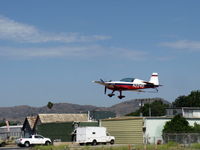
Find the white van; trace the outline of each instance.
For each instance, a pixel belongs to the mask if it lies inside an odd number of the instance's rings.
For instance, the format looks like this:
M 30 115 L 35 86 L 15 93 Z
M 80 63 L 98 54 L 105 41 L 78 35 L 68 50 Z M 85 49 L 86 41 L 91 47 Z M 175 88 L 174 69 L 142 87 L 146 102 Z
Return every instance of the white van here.
M 106 128 L 104 127 L 78 127 L 76 130 L 76 142 L 80 144 L 80 145 L 89 144 L 96 145 L 100 143 L 106 144 L 107 143 L 114 144 L 115 140 L 115 137 L 113 136 L 108 136 L 110 135 L 106 132 Z

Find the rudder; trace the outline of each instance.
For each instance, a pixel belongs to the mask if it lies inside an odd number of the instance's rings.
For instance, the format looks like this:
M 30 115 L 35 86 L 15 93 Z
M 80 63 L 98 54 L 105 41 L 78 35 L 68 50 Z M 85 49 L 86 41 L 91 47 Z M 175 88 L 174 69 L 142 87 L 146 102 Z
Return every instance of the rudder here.
M 150 81 L 149 82 L 154 84 L 155 85 L 159 85 L 158 74 L 159 73 L 152 73 L 151 78 L 150 76 Z

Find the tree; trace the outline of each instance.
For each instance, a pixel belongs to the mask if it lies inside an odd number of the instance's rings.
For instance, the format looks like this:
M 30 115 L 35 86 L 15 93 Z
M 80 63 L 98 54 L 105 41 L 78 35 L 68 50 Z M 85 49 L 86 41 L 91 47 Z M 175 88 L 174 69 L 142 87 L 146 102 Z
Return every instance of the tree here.
M 166 122 L 166 124 L 164 126 L 163 133 L 184 133 L 193 132 L 194 128 L 193 130 L 193 127 L 189 126 L 189 124 L 187 120 L 183 117 L 181 115 L 177 115 L 173 117 L 171 121 Z
M 153 102 L 149 104 L 149 103 L 144 104 L 144 106 L 134 112 L 131 113 L 126 115 L 127 116 L 139 116 L 141 112 L 143 115 L 144 116 L 150 116 L 148 115 L 155 116 L 161 116 L 165 115 L 165 108 L 169 106 L 168 105 L 163 103 L 161 100 L 157 100 Z M 151 115 L 150 113 L 149 111 L 151 111 Z
M 200 124 L 197 124 L 195 121 L 193 129 L 195 133 L 198 132 L 196 133 L 200 133 Z
M 48 102 L 47 106 L 50 110 L 51 108 L 52 110 L 53 104 L 52 102 Z
M 8 125 L 6 123 L 6 120 L 2 119 L 4 120 L 0 120 L 0 127 Z M 9 121 L 9 125 L 17 125 L 21 123 L 18 121 Z
M 197 91 L 193 91 L 187 96 L 180 96 L 171 104 L 175 107 L 200 107 L 200 92 L 198 89 Z

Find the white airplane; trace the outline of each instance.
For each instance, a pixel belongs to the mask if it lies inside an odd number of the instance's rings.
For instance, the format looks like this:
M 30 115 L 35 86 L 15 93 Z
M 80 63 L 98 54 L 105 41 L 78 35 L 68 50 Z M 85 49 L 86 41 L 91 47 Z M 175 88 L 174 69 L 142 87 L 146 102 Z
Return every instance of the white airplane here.
M 157 86 L 158 87 L 162 85 L 159 85 L 158 74 L 159 73 L 152 73 L 151 77 L 150 78 L 149 82 L 142 80 L 134 78 L 125 78 L 119 81 L 111 81 L 107 82 L 100 79 L 100 81 L 94 81 L 92 82 L 100 84 L 104 86 L 105 86 L 104 94 L 106 94 L 107 89 L 113 90 L 111 91 L 113 92 L 107 95 L 110 97 L 111 97 L 115 95 L 114 93 L 115 91 L 119 91 L 120 95 L 117 97 L 120 99 L 124 98 L 126 96 L 122 95 L 122 91 L 129 91 L 144 92 L 146 92 L 141 89 L 146 89 L 151 88 L 156 89 L 156 92 L 158 92 Z

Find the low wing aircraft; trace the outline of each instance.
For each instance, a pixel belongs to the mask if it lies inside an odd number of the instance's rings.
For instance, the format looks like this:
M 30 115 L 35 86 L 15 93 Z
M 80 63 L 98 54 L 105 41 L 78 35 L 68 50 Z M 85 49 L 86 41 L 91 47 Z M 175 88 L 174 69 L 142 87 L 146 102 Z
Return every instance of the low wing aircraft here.
M 152 73 L 151 77 L 150 78 L 149 82 L 134 78 L 125 78 L 119 81 L 111 81 L 107 82 L 100 79 L 100 81 L 94 81 L 92 82 L 100 84 L 104 86 L 105 86 L 104 94 L 106 94 L 107 89 L 113 90 L 111 91 L 113 92 L 107 95 L 110 97 L 111 97 L 115 95 L 114 93 L 115 91 L 119 91 L 120 95 L 117 97 L 120 99 L 124 98 L 126 96 L 122 95 L 122 91 L 129 91 L 144 92 L 146 92 L 141 89 L 146 89 L 151 88 L 156 89 L 157 93 L 158 91 L 157 87 L 161 86 L 160 84 L 159 86 L 158 73 Z

